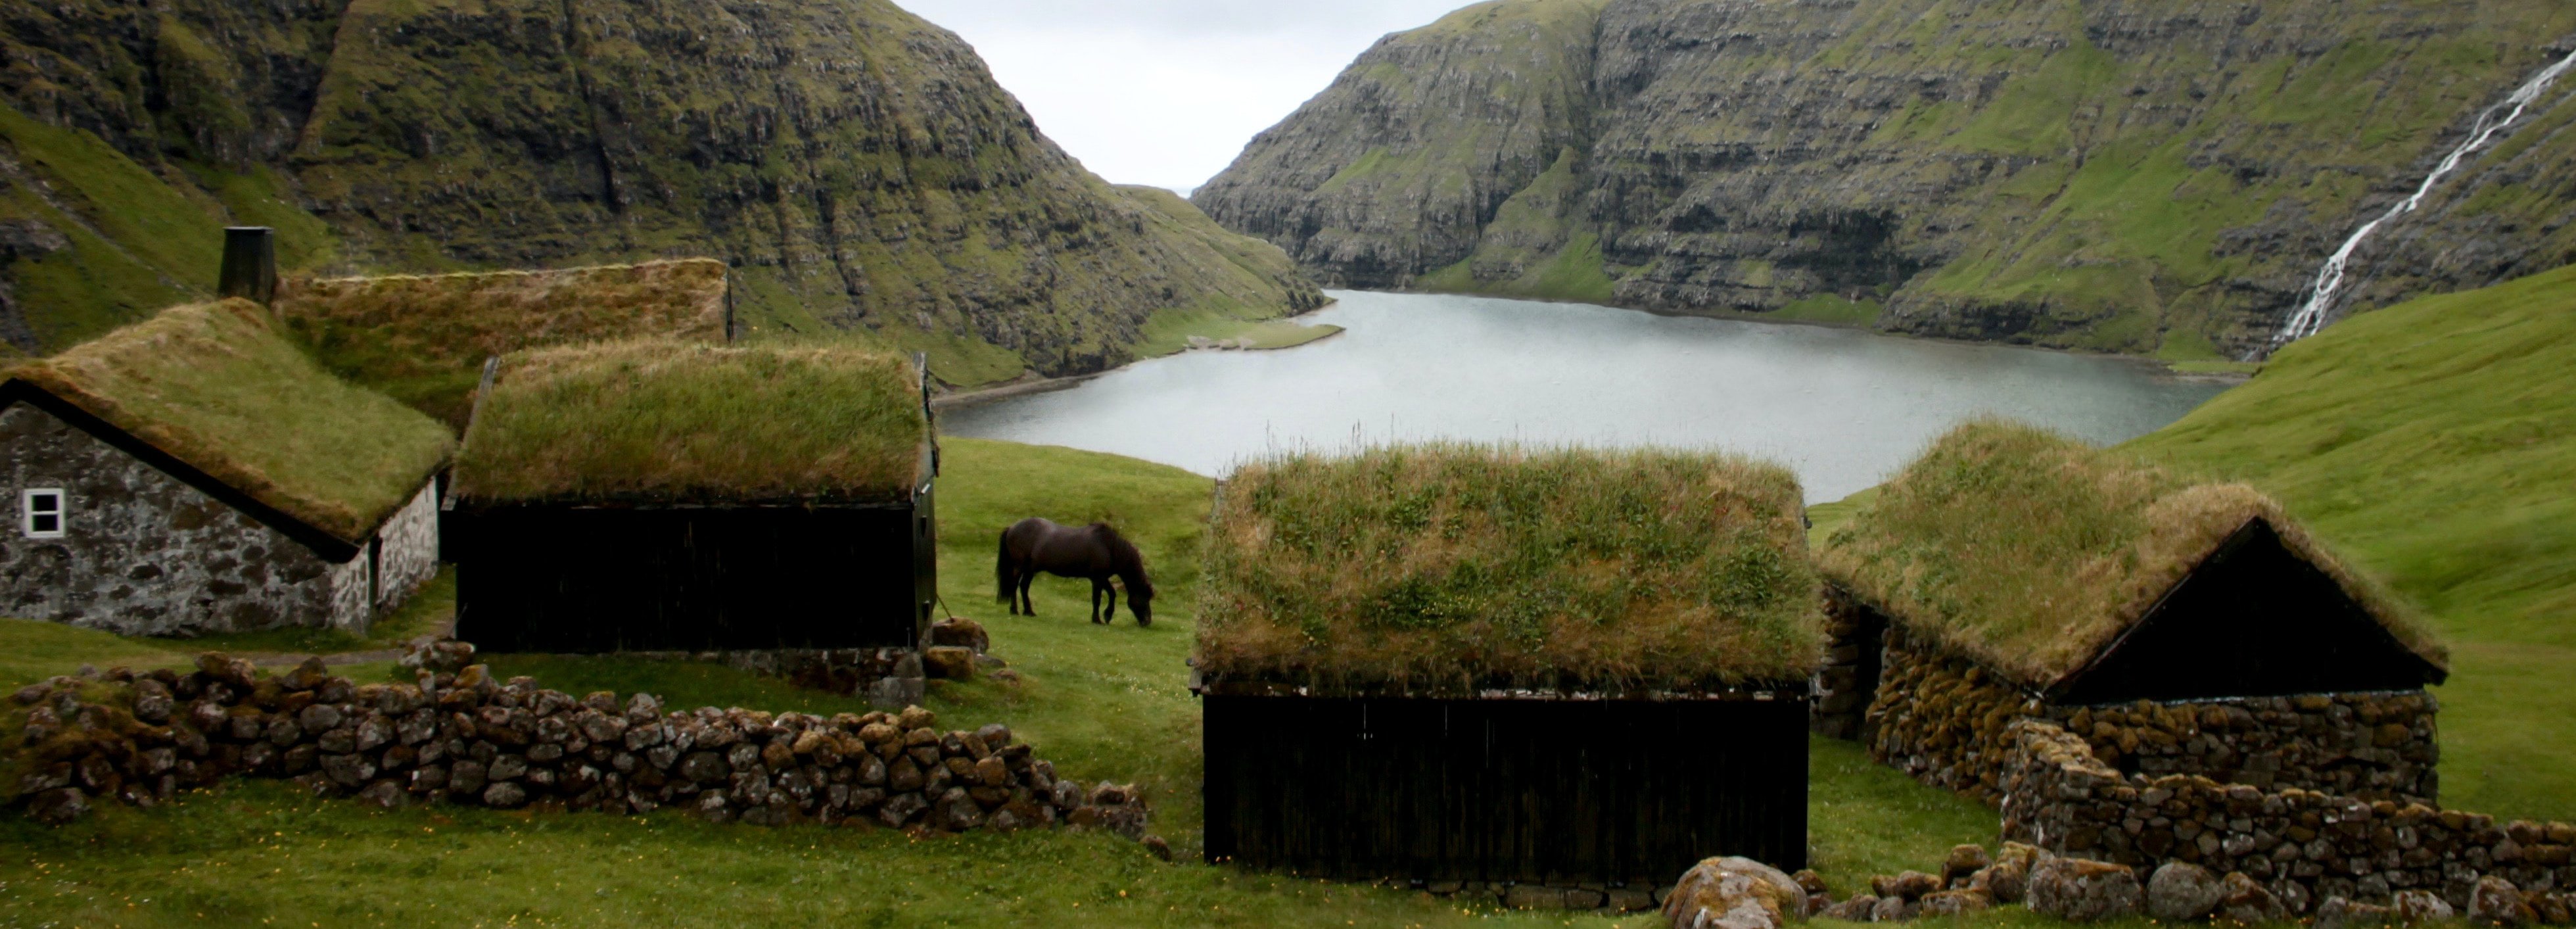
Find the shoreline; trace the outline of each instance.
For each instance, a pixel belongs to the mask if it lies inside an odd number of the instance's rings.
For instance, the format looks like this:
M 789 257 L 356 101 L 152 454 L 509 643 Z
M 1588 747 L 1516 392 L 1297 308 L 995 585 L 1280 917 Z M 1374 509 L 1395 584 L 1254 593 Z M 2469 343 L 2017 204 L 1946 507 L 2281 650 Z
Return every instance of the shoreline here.
M 2171 367 L 2175 363 L 2140 355 L 2083 349 L 1920 334 L 1878 329 L 1870 325 L 1824 320 L 1791 318 L 1726 310 L 1693 311 L 1662 309 L 1562 298 L 1406 288 L 1376 288 L 1342 287 L 1333 289 L 1357 292 L 1408 295 L 1453 296 L 1596 307 L 1642 313 L 1666 318 L 1719 320 L 1849 330 L 1890 337 L 1966 345 L 2043 351 L 2093 358 L 2131 361 L 2156 369 L 2158 375 L 2188 381 L 2241 384 L 2253 378 L 2251 373 L 2184 372 Z
M 977 405 L 1010 398 L 1070 389 L 1088 381 L 1144 361 L 1177 356 L 1195 351 L 1283 351 L 1327 341 L 1348 332 L 1346 327 L 1335 327 L 1335 331 L 1294 345 L 1224 349 L 1198 349 L 1185 346 L 1173 352 L 1139 357 L 1118 365 L 1095 372 L 1057 377 L 1034 376 L 1034 372 L 1024 370 L 1022 376 L 1012 380 L 936 394 L 929 401 L 933 411 Z M 1339 299 L 1328 299 L 1325 303 L 1303 312 L 1258 322 L 1293 322 L 1337 305 Z

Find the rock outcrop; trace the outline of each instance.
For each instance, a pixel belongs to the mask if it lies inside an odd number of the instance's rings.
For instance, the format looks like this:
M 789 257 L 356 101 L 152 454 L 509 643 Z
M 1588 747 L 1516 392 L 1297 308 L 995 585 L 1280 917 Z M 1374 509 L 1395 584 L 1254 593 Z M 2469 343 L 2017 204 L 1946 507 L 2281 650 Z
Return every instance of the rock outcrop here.
M 1854 320 L 1912 333 L 2193 357 L 2253 351 L 2295 307 L 2319 264 L 2359 222 L 2410 191 L 2485 107 L 2561 51 L 2543 46 L 2576 31 L 2576 9 L 2542 0 L 2463 0 L 2361 11 L 2327 0 L 1958 4 L 1832 0 L 1498 0 L 1382 41 L 1194 197 L 1221 224 L 1271 239 L 1316 272 L 1340 284 L 1575 297 L 1671 312 L 1750 312 Z M 2473 287 L 2576 258 L 2574 156 L 2560 140 L 2576 111 L 2563 94 L 2465 178 L 2417 234 L 2396 234 L 2365 301 L 2432 287 Z
M 683 255 L 719 256 L 735 267 L 737 314 L 751 334 L 848 333 L 932 354 L 934 372 L 955 383 L 1095 371 L 1131 359 L 1147 319 L 1165 310 L 1264 316 L 1320 305 L 1321 296 L 1276 249 L 1223 232 L 1169 193 L 1111 187 L 1050 143 L 962 40 L 882 0 L 676 0 L 261 4 L 182 0 L 147 9 L 103 0 L 0 0 L 0 233 L 0 336 L 21 351 L 50 351 L 213 286 L 222 222 L 278 226 L 288 266 L 329 271 L 555 266 Z

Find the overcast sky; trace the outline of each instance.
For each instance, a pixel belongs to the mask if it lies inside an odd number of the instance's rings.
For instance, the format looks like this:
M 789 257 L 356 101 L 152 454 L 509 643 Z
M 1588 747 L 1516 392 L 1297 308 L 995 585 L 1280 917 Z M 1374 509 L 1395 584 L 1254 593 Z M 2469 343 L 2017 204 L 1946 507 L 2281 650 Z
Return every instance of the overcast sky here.
M 1114 182 L 1155 185 L 1188 191 L 1229 164 L 1253 135 L 1282 119 L 1328 84 L 1349 62 L 1382 35 L 1429 23 L 1470 0 L 894 0 L 906 9 L 957 33 L 975 46 L 997 78 L 1032 114 L 1041 130 L 1096 173 Z

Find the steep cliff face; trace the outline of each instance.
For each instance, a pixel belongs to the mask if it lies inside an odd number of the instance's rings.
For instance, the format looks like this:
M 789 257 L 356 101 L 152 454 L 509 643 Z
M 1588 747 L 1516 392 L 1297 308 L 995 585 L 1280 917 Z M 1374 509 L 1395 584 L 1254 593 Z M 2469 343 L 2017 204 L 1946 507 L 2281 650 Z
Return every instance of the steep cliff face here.
M 934 369 L 955 382 L 1090 371 L 1128 360 L 1142 325 L 1156 313 L 1227 305 L 1236 314 L 1273 315 L 1320 299 L 1283 254 L 1254 242 L 1220 245 L 1164 222 L 1163 213 L 1089 174 L 1044 137 L 964 42 L 882 0 L 326 0 L 255 5 L 179 0 L 152 12 L 108 0 L 0 1 L 0 89 L 13 109 L 0 117 L 9 150 L 0 168 L 0 274 L 13 288 L 0 333 L 23 350 L 49 350 L 212 283 L 216 221 L 258 221 L 283 227 L 290 264 L 332 270 L 400 270 L 561 264 L 678 255 L 717 255 L 736 265 L 742 313 L 757 334 L 852 333 L 934 353 Z
M 1223 225 L 1269 238 L 1321 274 L 1358 284 L 1598 299 L 1665 311 L 1765 313 L 1864 320 L 1907 332 L 2192 357 L 2257 347 L 2297 302 L 2316 267 L 2364 213 L 2405 194 L 2482 108 L 2552 56 L 2541 44 L 2576 31 L 2576 9 L 2542 0 L 2443 0 L 2359 9 L 2329 0 L 2022 0 L 1982 3 L 1924 0 L 1503 0 L 1385 40 L 1306 107 L 1261 137 L 1195 200 Z M 1366 165 L 1381 190 L 1460 185 L 1480 193 L 1402 237 L 1378 198 L 1325 182 Z M 1513 133 L 1431 88 L 1492 88 L 1491 99 L 1569 100 L 1558 134 Z M 1589 48 L 1539 51 L 1524 23 L 1540 20 Z M 1444 175 L 1432 153 L 1470 147 L 1477 170 Z M 2493 250 L 2527 263 L 2530 247 L 2497 238 Z

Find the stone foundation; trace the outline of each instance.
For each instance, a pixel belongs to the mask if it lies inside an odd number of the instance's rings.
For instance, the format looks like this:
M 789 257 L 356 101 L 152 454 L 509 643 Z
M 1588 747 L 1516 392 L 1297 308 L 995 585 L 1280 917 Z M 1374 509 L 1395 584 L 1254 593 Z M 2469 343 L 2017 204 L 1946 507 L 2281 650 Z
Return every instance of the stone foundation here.
M 1822 736 L 1844 739 L 1865 739 L 1865 718 L 1880 679 L 1884 634 L 1888 625 L 1883 617 L 1837 586 L 1826 586 L 1825 615 L 1829 646 L 1824 662 L 1813 679 L 1815 700 L 1811 705 L 1811 729 Z
M 2120 773 L 2153 776 L 2188 774 L 2265 789 L 2295 787 L 2375 801 L 2434 803 L 2438 796 L 2437 700 L 2422 691 L 2353 693 L 2083 707 L 2050 706 L 1990 671 L 1891 625 L 1886 629 L 1879 686 L 1862 725 L 1874 758 L 1930 783 L 1994 805 L 2001 799 L 2006 765 L 2016 746 L 2011 727 L 2023 719 L 2046 719 L 2082 737 L 2097 758 Z
M 2190 862 L 2216 874 L 2242 873 L 2264 884 L 2294 914 L 2332 897 L 2383 906 L 2405 891 L 2429 891 L 2465 912 L 2481 877 L 2500 878 L 2529 893 L 2576 889 L 2576 823 L 2499 822 L 2482 814 L 2288 787 L 2269 789 L 2196 775 L 2123 773 L 2097 758 L 2088 742 L 2053 723 L 2031 719 L 2017 724 L 2003 792 L 2004 835 L 2058 854 L 2098 859 L 2146 869 L 2171 861 Z

